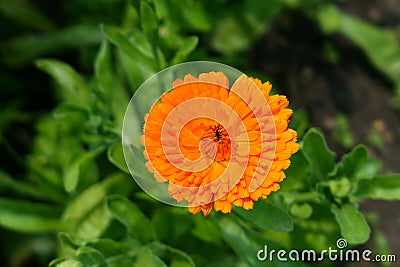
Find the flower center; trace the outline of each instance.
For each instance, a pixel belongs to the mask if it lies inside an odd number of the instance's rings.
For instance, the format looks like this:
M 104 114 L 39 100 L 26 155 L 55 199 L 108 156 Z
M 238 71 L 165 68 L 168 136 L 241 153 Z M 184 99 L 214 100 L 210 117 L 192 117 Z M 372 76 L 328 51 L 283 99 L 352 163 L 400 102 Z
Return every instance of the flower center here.
M 201 139 L 205 142 L 201 142 L 201 151 L 207 156 L 211 158 L 215 156 L 214 160 L 218 162 L 223 161 L 229 160 L 231 152 L 231 142 L 228 134 L 222 125 L 218 124 L 217 125 L 209 126 L 207 128 Z

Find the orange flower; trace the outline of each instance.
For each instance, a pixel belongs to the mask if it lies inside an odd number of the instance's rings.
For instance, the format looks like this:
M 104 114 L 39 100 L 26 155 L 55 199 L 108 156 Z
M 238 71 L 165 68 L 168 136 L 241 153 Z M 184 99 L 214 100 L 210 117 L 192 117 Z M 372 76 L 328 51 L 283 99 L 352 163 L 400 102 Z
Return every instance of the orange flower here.
M 269 96 L 272 86 L 269 82 L 263 83 L 259 80 L 241 75 L 229 89 L 229 79 L 221 72 L 201 73 L 197 79 L 190 74 L 173 82 L 173 89 L 162 95 L 159 102 L 154 104 L 145 119 L 144 134 L 141 140 L 145 148 L 144 155 L 147 160 L 146 166 L 158 182 L 168 182 L 168 191 L 177 202 L 187 201 L 190 213 L 196 214 L 202 211 L 206 217 L 214 206 L 215 211 L 229 213 L 232 209 L 232 204 L 247 209 L 252 209 L 254 202 L 261 198 L 265 198 L 280 188 L 279 184 L 285 177 L 284 170 L 290 166 L 290 156 L 298 150 L 297 133 L 287 127 L 293 111 L 287 108 L 289 103 L 285 96 L 277 95 Z

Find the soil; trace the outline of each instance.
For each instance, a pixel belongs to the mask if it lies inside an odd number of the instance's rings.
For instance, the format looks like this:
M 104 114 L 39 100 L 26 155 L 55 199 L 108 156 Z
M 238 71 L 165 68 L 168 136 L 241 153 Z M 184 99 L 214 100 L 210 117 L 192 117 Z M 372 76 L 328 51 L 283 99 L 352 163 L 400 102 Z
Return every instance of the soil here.
M 336 151 L 338 158 L 349 151 L 332 139 L 332 132 L 335 128 L 335 117 L 339 114 L 345 114 L 348 120 L 351 131 L 355 138 L 356 143 L 366 144 L 371 156 L 380 159 L 383 164 L 382 173 L 400 172 L 399 156 L 400 146 L 400 111 L 390 104 L 393 97 L 393 85 L 381 74 L 375 70 L 361 50 L 349 40 L 339 35 L 325 36 L 320 30 L 317 24 L 301 14 L 286 14 L 277 19 L 271 29 L 258 43 L 254 48 L 252 57 L 253 67 L 273 77 L 273 84 L 282 90 L 289 96 L 293 110 L 303 108 L 307 110 L 311 125 L 318 127 L 324 132 L 329 146 L 332 150 Z M 387 26 L 392 27 L 400 25 L 400 0 L 348 0 L 342 2 L 341 7 L 343 11 L 362 18 L 380 26 Z M 365 213 L 372 212 L 377 214 L 379 219 L 377 226 L 386 236 L 392 253 L 400 258 L 400 202 L 366 201 L 361 204 L 361 208 Z M 378 132 L 382 139 L 382 146 L 378 148 L 371 143 L 368 137 L 372 131 Z M 327 46 L 338 52 L 338 59 L 333 61 L 326 57 L 326 50 Z M 366 246 L 373 251 L 373 236 Z M 379 266 L 374 263 L 364 263 L 360 266 Z

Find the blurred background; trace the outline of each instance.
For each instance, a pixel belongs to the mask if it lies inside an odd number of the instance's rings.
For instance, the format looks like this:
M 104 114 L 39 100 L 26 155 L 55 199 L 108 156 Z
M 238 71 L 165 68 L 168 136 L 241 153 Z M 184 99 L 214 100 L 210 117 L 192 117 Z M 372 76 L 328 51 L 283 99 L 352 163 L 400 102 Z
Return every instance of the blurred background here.
M 365 144 L 371 156 L 382 162 L 382 173 L 400 172 L 399 156 L 400 146 L 400 0 L 232 0 L 197 1 L 193 0 L 149 0 L 149 5 L 155 8 L 159 23 L 158 34 L 164 36 L 165 58 L 171 58 L 174 51 L 183 51 L 186 60 L 209 60 L 227 64 L 262 80 L 270 80 L 278 92 L 287 95 L 296 114 L 293 119 L 300 135 L 311 126 L 319 127 L 325 135 L 329 147 L 340 157 L 357 144 Z M 54 58 L 69 64 L 86 79 L 92 76 L 97 53 L 105 37 L 99 25 L 111 25 L 129 33 L 138 23 L 138 16 L 131 7 L 138 7 L 141 1 L 115 0 L 58 1 L 42 0 L 0 0 L 1 61 L 0 66 L 0 176 L 6 175 L 17 182 L 30 181 L 37 173 L 32 161 L 40 145 L 46 143 L 46 131 L 56 128 L 56 124 L 45 127 L 43 121 L 64 99 L 54 80 L 36 66 L 37 59 Z M 12 229 L 2 221 L 4 214 L 0 211 L 0 251 L 0 266 L 46 266 L 57 254 L 57 242 L 54 232 L 26 233 Z M 380 251 L 390 251 L 400 257 L 400 203 L 368 200 L 361 204 L 361 209 L 374 224 L 376 235 L 360 248 L 379 247 Z M 32 195 L 26 197 L 24 191 L 10 190 L 9 180 L 0 178 L 0 194 L 1 198 L 31 199 Z M 121 81 L 133 92 L 138 82 L 125 77 Z M 359 266 L 382 266 L 375 263 L 363 263 Z M 116 67 L 115 72 L 122 76 L 123 67 Z M 187 53 L 179 48 L 192 46 Z M 58 153 L 62 154 L 65 147 L 60 146 Z

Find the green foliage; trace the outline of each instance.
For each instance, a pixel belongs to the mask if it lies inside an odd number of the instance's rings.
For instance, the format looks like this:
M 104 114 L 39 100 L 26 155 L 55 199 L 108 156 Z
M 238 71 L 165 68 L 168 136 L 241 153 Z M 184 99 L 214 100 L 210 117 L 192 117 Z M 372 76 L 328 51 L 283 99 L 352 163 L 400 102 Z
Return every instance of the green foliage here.
M 293 220 L 286 211 L 277 206 L 273 204 L 268 202 L 260 201 L 262 203 L 257 203 L 252 210 L 248 211 L 238 208 L 234 210 L 237 214 L 241 216 L 246 220 L 257 225 L 260 229 L 271 230 L 282 232 L 291 231 L 293 228 Z
M 332 206 L 332 211 L 340 227 L 342 236 L 346 239 L 349 243 L 356 244 L 362 243 L 368 240 L 370 233 L 370 229 L 363 215 L 360 213 L 355 205 L 345 204 L 340 207 Z
M 309 162 L 311 169 L 311 182 L 314 183 L 318 181 L 326 180 L 329 172 L 333 170 L 334 164 L 334 160 L 335 154 L 329 150 L 323 137 L 321 133 L 314 129 L 310 129 L 304 137 L 303 146 L 304 157 L 305 156 Z
M 212 213 L 206 218 L 191 215 L 184 209 L 167 206 L 152 199 L 139 189 L 130 176 L 124 159 L 121 138 L 122 123 L 129 98 L 148 77 L 165 67 L 199 57 L 204 60 L 216 52 L 221 60 L 240 62 L 239 54 L 249 49 L 268 28 L 273 19 L 285 12 L 305 12 L 321 25 L 322 32 L 326 34 L 340 33 L 348 37 L 364 51 L 376 68 L 398 85 L 399 48 L 391 30 L 383 30 L 343 13 L 333 6 L 314 1 L 291 0 L 283 1 L 234 1 L 227 6 L 225 1 L 158 0 L 148 1 L 120 1 L 122 8 L 112 1 L 70 1 L 67 7 L 77 19 L 65 28 L 59 28 L 55 22 L 28 1 L 0 1 L 0 12 L 9 19 L 42 34 L 12 36 L 4 43 L 4 65 L 20 67 L 30 63 L 39 56 L 56 54 L 67 49 L 74 49 L 83 55 L 89 47 L 99 48 L 93 63 L 93 75 L 58 59 L 36 59 L 36 66 L 53 78 L 58 105 L 50 114 L 43 115 L 36 123 L 32 146 L 28 155 L 20 160 L 26 174 L 14 176 L 0 170 L 0 226 L 5 230 L 29 234 L 58 236 L 58 243 L 50 248 L 51 254 L 43 256 L 46 260 L 57 255 L 49 266 L 176 266 L 263 266 L 267 263 L 257 261 L 256 253 L 266 245 L 271 249 L 326 249 L 342 236 L 352 245 L 362 244 L 370 238 L 370 223 L 358 209 L 358 203 L 364 199 L 400 200 L 400 178 L 398 174 L 379 175 L 380 162 L 369 157 L 365 146 L 356 146 L 345 117 L 338 115 L 336 123 L 338 127 L 332 136 L 350 151 L 339 160 L 329 148 L 321 131 L 310 126 L 305 110 L 295 111 L 291 126 L 298 132 L 301 148 L 291 159 L 291 165 L 285 172 L 287 177 L 281 184 L 282 188 L 267 199 L 257 202 L 252 210 L 234 208 L 232 214 L 225 215 Z M 29 121 L 31 117 L 11 104 L 1 108 L 0 141 L 4 142 L 2 134 L 13 122 Z M 118 16 L 111 21 L 97 19 L 107 8 Z M 272 266 L 307 266 L 303 263 L 274 261 Z M 146 171 L 140 161 L 132 172 L 140 176 Z M 27 244 L 36 238 L 28 236 Z M 92 12 L 92 18 L 83 13 Z M 143 151 L 134 151 L 139 156 Z
M 394 83 L 394 87 L 396 90 L 397 98 L 393 101 L 398 107 L 400 104 L 399 100 L 400 94 L 400 46 L 396 37 L 394 30 L 381 28 L 348 14 L 343 13 L 336 7 L 332 5 L 324 5 L 315 11 L 316 13 L 316 18 L 319 22 L 323 31 L 327 34 L 340 33 L 348 38 L 361 48 L 374 66 L 383 74 Z

